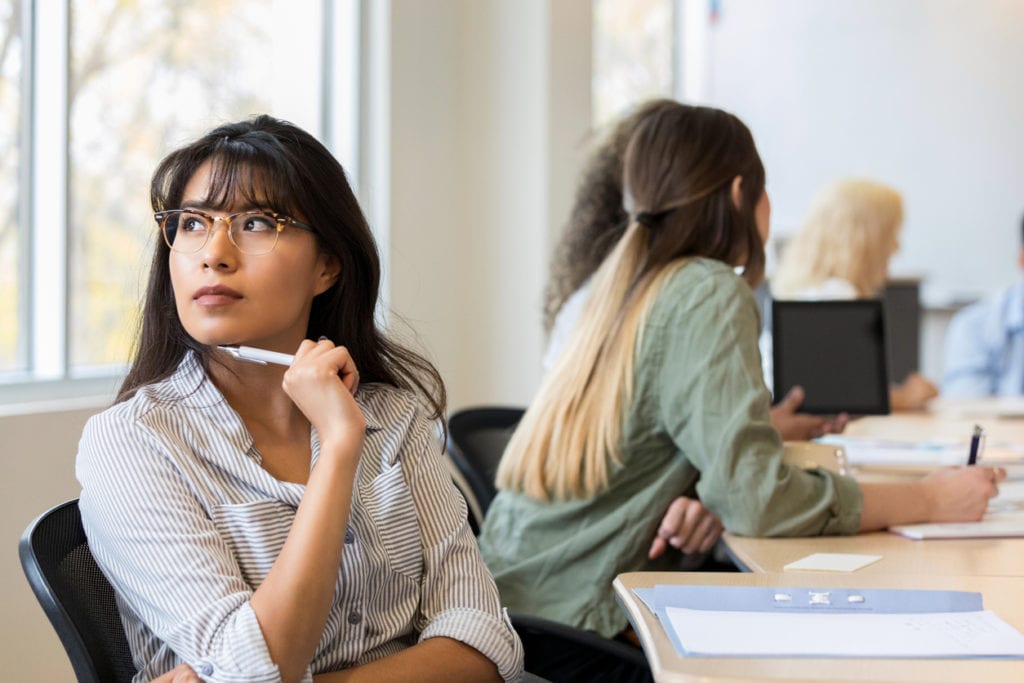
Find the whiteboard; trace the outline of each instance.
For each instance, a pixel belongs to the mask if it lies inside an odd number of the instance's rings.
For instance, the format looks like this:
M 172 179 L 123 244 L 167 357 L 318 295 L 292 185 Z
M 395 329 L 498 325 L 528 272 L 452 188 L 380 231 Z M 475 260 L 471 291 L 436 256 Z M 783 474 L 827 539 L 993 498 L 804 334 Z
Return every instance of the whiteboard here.
M 922 276 L 925 302 L 937 305 L 975 297 L 1009 284 L 1019 276 L 1016 257 L 1021 245 L 1021 220 L 1024 213 L 1024 0 L 684 0 L 683 99 L 705 102 L 734 112 L 751 127 L 767 170 L 774 234 L 785 236 L 798 228 L 814 192 L 825 183 L 847 176 L 871 177 L 892 185 L 903 192 L 906 216 L 899 252 L 890 265 L 894 275 Z

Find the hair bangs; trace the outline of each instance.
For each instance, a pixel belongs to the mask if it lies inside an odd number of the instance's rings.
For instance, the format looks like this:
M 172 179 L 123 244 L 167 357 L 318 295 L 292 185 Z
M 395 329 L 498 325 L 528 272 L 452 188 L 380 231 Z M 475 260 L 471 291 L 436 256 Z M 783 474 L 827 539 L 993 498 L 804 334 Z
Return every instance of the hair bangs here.
M 225 144 L 210 157 L 210 175 L 206 196 L 202 198 L 206 207 L 221 210 L 227 210 L 232 207 L 263 208 L 290 215 L 300 214 L 295 198 L 300 195 L 295 171 L 281 154 L 268 154 L 242 141 L 233 141 Z

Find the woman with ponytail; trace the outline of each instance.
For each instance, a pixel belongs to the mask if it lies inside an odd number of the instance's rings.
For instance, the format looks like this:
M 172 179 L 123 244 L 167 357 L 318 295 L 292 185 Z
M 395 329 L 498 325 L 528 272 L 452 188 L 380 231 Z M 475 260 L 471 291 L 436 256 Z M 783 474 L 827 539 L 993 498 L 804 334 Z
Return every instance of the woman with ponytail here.
M 730 533 L 753 536 L 807 536 L 856 533 L 902 523 L 979 520 L 1005 472 L 981 467 L 945 469 L 913 483 L 869 484 L 820 469 L 806 471 L 782 463 L 782 441 L 769 420 L 770 396 L 763 382 L 758 344 L 758 315 L 752 289 L 762 278 L 770 212 L 763 167 L 749 129 L 735 116 L 717 109 L 673 103 L 649 113 L 633 132 L 626 150 L 623 176 L 628 227 L 592 278 L 589 298 L 563 352 L 555 361 L 507 448 L 496 477 L 500 492 L 489 509 L 479 543 L 508 608 L 546 617 L 615 638 L 628 624 L 615 602 L 610 583 L 620 572 L 671 568 L 673 559 L 663 545 L 692 548 L 692 540 L 717 535 L 715 514 Z M 698 523 L 681 517 L 673 507 L 680 495 L 697 496 L 709 511 Z

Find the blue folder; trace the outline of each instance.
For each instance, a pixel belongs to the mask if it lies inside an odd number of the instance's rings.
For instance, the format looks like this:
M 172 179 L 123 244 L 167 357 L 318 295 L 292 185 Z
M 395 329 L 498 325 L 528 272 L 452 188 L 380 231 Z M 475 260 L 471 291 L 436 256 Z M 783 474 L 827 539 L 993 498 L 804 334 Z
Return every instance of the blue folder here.
M 666 609 L 672 607 L 694 610 L 754 612 L 846 613 L 905 614 L 975 612 L 983 610 L 982 594 L 977 592 L 928 590 L 769 587 L 658 585 L 652 588 L 636 588 L 633 592 L 659 619 L 666 626 L 665 631 L 676 650 L 683 656 L 693 656 L 683 646 L 674 630 L 667 626 L 670 622 Z

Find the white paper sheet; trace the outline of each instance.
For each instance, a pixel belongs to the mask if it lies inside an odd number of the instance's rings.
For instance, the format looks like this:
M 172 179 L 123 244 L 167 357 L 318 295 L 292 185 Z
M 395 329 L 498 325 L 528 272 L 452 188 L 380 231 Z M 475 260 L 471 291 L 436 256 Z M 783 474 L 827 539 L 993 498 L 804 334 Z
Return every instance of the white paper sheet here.
M 965 436 L 963 440 L 943 439 L 920 441 L 885 438 L 860 437 L 841 435 L 827 435 L 815 440 L 820 443 L 843 447 L 847 464 L 852 467 L 897 466 L 928 467 L 955 465 L 966 465 L 969 452 L 969 439 Z M 1005 442 L 989 442 L 986 437 L 979 458 L 979 464 L 1013 465 L 1024 462 L 1024 445 Z
M 968 444 L 952 441 L 933 441 L 927 442 L 829 435 L 818 440 L 821 442 L 844 447 L 847 464 L 853 467 L 878 465 L 929 466 L 966 465 L 968 456 Z
M 851 572 L 871 564 L 881 559 L 879 555 L 840 553 L 814 553 L 784 566 L 784 571 L 828 571 Z
M 666 607 L 670 625 L 688 655 L 714 656 L 795 657 L 833 656 L 838 657 L 964 657 L 1024 656 L 1024 636 L 990 611 L 911 614 L 820 613 L 713 611 Z
M 1024 510 L 1016 510 L 1004 512 L 988 513 L 980 522 L 950 523 L 934 523 L 894 526 L 890 531 L 915 540 L 969 538 L 1001 538 L 1024 537 Z

